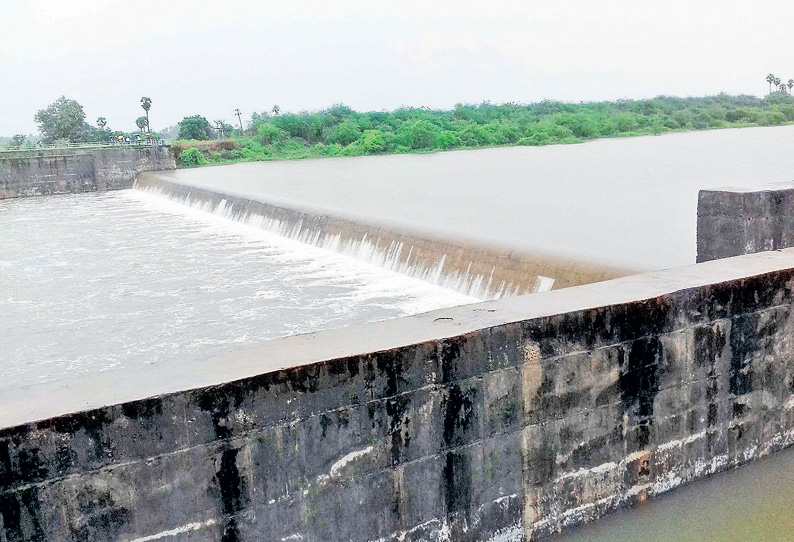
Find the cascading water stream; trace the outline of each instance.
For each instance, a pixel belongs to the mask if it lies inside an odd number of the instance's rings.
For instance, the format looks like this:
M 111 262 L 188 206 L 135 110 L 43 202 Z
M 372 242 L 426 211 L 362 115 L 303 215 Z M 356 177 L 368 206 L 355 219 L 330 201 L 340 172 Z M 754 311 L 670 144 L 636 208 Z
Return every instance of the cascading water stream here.
M 0 243 L 0 383 L 0 388 L 32 384 L 100 371 L 171 364 L 180 366 L 215 358 L 232 349 L 271 338 L 397 317 L 478 300 L 331 252 L 302 244 L 219 216 L 208 214 L 134 189 L 116 192 L 3 201 L 0 205 L 0 228 L 5 242 Z
M 478 299 L 496 299 L 611 278 L 610 271 L 588 267 L 578 262 L 529 257 L 516 253 L 432 239 L 409 232 L 394 231 L 388 228 L 331 215 L 323 211 L 302 209 L 297 204 L 287 207 L 235 195 L 169 182 L 152 174 L 144 174 L 136 182 L 135 188 L 194 209 L 210 213 L 293 240 L 357 259 L 391 271 L 432 283 Z

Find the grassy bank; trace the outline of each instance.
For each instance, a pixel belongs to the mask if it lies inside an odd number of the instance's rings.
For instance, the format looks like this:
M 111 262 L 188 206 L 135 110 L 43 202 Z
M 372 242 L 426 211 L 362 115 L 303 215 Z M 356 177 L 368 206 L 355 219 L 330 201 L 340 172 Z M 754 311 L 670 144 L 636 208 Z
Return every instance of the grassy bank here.
M 346 106 L 338 105 L 318 112 L 280 115 L 254 114 L 245 132 L 236 131 L 231 138 L 219 141 L 175 141 L 172 147 L 181 165 L 188 167 L 238 161 L 282 160 L 338 156 L 352 156 L 409 153 L 519 145 L 533 146 L 575 143 L 598 138 L 636 136 L 688 130 L 702 130 L 732 127 L 781 125 L 794 122 L 794 97 L 782 92 L 776 92 L 766 97 L 720 95 L 695 98 L 658 97 L 650 100 L 624 100 L 613 102 L 568 103 L 548 101 L 525 105 L 503 104 L 458 105 L 452 110 L 432 110 L 420 108 L 404 108 L 389 112 L 356 112 Z

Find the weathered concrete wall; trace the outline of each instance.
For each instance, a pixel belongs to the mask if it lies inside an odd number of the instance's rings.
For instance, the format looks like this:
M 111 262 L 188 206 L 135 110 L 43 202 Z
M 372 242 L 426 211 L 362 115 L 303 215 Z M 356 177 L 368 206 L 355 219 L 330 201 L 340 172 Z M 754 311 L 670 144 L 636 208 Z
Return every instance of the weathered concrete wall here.
M 592 283 L 631 274 L 626 270 L 541 254 L 528 254 L 465 242 L 431 238 L 423 234 L 312 210 L 303 210 L 294 202 L 277 204 L 171 182 L 167 174 L 149 173 L 140 176 L 134 187 L 198 208 L 258 227 L 283 236 L 367 261 L 388 269 L 422 279 L 482 299 L 492 299 Z
M 755 189 L 730 189 L 700 190 L 698 202 L 697 243 L 697 261 L 701 262 L 721 258 L 791 247 L 794 246 L 794 185 L 790 185 Z
M 0 398 L 0 541 L 207 541 L 459 541 L 535 539 L 790 445 L 794 436 L 794 320 L 793 316 L 794 250 L 745 256 L 528 296 L 512 298 L 357 327 L 277 340 L 234 354 L 216 367 L 168 368 L 133 375 L 105 373 L 82 381 L 9 392 Z
M 0 154 L 0 199 L 6 198 L 99 191 L 131 188 L 138 173 L 145 171 L 173 169 L 177 166 L 169 147 L 146 146 L 116 147 L 79 150 L 59 149 Z

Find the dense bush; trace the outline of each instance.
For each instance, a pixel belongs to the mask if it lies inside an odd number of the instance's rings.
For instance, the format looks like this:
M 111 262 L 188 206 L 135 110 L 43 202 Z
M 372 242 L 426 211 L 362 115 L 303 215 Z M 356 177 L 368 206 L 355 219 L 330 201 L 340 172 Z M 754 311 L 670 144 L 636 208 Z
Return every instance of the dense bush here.
M 171 147 L 176 159 L 185 165 L 192 166 L 208 164 L 211 161 L 224 161 L 241 159 L 246 158 L 245 153 L 242 153 L 240 144 L 234 140 L 207 141 L 187 140 L 180 140 L 172 142 Z
M 207 160 L 204 155 L 201 151 L 194 147 L 195 148 L 190 148 L 181 153 L 180 157 L 182 164 L 189 167 L 192 166 L 197 166 L 206 164 Z
M 440 130 L 437 126 L 427 120 L 416 120 L 418 121 L 404 123 L 398 132 L 397 137 L 398 142 L 412 149 L 433 149 L 436 145 Z
M 459 104 L 449 111 L 420 108 L 403 108 L 390 112 L 357 112 L 340 103 L 319 112 L 275 115 L 269 112 L 253 114 L 249 127 L 244 134 L 237 133 L 232 141 L 178 141 L 172 145 L 177 158 L 191 148 L 200 153 L 201 158 L 193 152 L 189 155 L 190 165 L 237 160 L 297 159 L 311 157 L 371 155 L 510 145 L 535 146 L 578 142 L 596 138 L 654 134 L 680 130 L 702 130 L 723 127 L 757 125 L 772 126 L 794 121 L 794 99 L 786 93 L 776 92 L 762 99 L 751 96 L 730 96 L 725 94 L 699 98 L 656 97 L 650 100 L 621 100 L 613 102 L 568 103 L 549 101 L 524 105 L 512 103 L 495 105 L 486 102 L 478 105 Z M 181 127 L 198 132 L 197 140 L 208 137 L 203 117 L 187 117 Z
M 337 126 L 332 129 L 327 139 L 331 143 L 337 143 L 343 146 L 349 145 L 358 140 L 362 133 L 361 126 L 351 119 L 346 119 Z
M 272 124 L 261 124 L 258 129 L 259 140 L 262 145 L 271 145 L 281 143 L 284 141 L 285 137 L 284 132 L 276 126 Z
M 775 110 L 767 111 L 762 114 L 759 123 L 764 126 L 768 126 L 779 125 L 783 124 L 787 120 L 782 112 Z
M 369 154 L 378 154 L 386 152 L 389 147 L 387 139 L 380 130 L 365 130 L 360 141 L 361 145 L 360 146 L 364 153 Z

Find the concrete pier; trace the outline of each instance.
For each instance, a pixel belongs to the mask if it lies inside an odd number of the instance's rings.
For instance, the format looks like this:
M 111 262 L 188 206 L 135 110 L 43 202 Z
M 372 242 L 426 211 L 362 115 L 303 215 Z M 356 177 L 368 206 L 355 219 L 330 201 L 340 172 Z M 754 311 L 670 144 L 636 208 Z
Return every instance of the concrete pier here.
M 699 193 L 698 206 L 697 243 L 698 250 L 697 257 L 698 262 L 790 247 L 794 246 L 794 182 L 748 188 L 730 188 L 703 190 Z
M 80 149 L 64 148 L 0 153 L 0 199 L 123 189 L 131 188 L 137 175 L 144 171 L 175 169 L 175 160 L 168 147 L 134 145 L 130 146 L 117 146 Z

